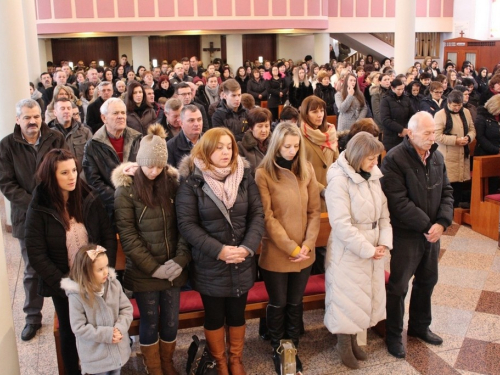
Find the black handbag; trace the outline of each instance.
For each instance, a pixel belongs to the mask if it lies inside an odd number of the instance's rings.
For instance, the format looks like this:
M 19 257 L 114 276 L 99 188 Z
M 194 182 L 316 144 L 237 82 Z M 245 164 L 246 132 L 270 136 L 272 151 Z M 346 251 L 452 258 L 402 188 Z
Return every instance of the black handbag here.
M 217 375 L 216 362 L 214 358 L 211 354 L 206 344 L 206 340 L 202 339 L 200 340 L 196 335 L 192 335 L 193 341 L 190 345 L 188 352 L 188 359 L 186 365 L 186 373 L 189 375 Z

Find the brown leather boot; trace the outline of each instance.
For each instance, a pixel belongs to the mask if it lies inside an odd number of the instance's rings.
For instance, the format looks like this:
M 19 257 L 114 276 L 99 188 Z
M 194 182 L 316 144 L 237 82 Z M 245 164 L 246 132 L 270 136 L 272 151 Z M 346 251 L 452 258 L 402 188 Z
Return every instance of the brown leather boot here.
M 227 358 L 225 348 L 225 329 L 226 328 L 222 327 L 216 330 L 204 330 L 205 334 L 206 341 L 211 354 L 215 358 L 216 362 L 216 368 L 219 375 L 229 375 Z
M 167 342 L 160 339 L 160 347 L 161 367 L 164 375 L 179 375 L 179 374 L 174 367 L 173 362 L 173 356 L 175 349 L 176 341 L 171 342 Z
M 355 335 L 351 335 L 352 343 L 352 348 L 354 356 L 359 360 L 367 360 L 368 358 L 367 354 L 360 348 L 357 342 L 357 334 L 353 334 Z
M 350 368 L 355 369 L 359 369 L 359 364 L 353 353 L 352 344 L 352 340 L 351 335 L 347 334 L 337 334 L 337 344 L 336 348 L 344 365 Z
M 163 375 L 160 358 L 159 341 L 155 343 L 150 345 L 140 345 L 143 356 L 143 361 L 146 368 L 147 373 L 151 375 Z
M 244 342 L 246 325 L 238 327 L 229 327 L 229 368 L 232 375 L 246 375 L 246 373 L 242 361 Z

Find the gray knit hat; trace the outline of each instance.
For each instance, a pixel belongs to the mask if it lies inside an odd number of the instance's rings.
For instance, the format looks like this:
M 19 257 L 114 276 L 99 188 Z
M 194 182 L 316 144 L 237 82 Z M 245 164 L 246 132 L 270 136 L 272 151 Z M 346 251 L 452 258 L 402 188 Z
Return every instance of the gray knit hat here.
M 166 167 L 167 165 L 168 153 L 165 139 L 166 135 L 162 125 L 158 124 L 153 124 L 148 129 L 148 134 L 141 141 L 139 150 L 137 154 L 136 160 L 139 166 L 143 166 L 150 167 L 154 166 L 161 167 Z

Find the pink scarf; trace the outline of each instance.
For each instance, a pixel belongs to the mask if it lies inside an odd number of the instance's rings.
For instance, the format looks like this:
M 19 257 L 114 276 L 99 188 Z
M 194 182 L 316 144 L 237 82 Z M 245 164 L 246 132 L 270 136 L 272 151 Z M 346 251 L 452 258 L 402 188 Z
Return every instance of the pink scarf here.
M 212 166 L 212 170 L 208 169 L 204 162 L 200 159 L 194 157 L 194 163 L 201 171 L 205 181 L 209 186 L 217 197 L 223 202 L 227 209 L 232 208 L 236 200 L 239 186 L 242 180 L 244 172 L 244 164 L 242 158 L 238 155 L 236 172 L 231 173 L 231 167 L 219 168 Z

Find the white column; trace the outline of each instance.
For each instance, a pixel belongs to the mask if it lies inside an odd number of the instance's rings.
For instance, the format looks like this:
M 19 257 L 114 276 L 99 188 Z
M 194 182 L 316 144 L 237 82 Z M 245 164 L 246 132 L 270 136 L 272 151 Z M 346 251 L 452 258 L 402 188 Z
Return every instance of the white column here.
M 8 51 L 8 57 L 0 58 L 0 71 L 9 73 L 4 75 L 4 85 L 10 89 L 0 91 L 0 139 L 13 132 L 15 121 L 15 103 L 21 99 L 29 97 L 29 83 L 27 74 L 28 68 L 25 40 L 25 32 L 23 22 L 23 10 L 22 3 L 18 1 L 0 1 L 0 44 L 4 51 Z M 3 238 L 0 230 L 0 323 L 0 351 L 2 359 L 2 373 L 9 374 L 20 374 L 14 326 L 11 308 L 11 302 L 8 285 L 8 280 Z M 36 3 L 32 2 L 33 8 Z
M 46 45 L 48 41 L 50 44 L 50 38 L 49 40 L 43 39 L 38 39 L 38 48 L 39 54 L 38 58 L 39 64 L 39 70 L 40 68 L 39 74 L 46 71 L 46 62 L 52 59 L 51 59 L 47 58 L 47 54 Z M 39 76 L 38 79 L 39 81 Z
M 406 0 L 402 1 L 396 1 L 396 26 L 394 51 L 395 55 L 395 70 L 398 74 L 406 72 L 408 68 L 414 64 L 415 54 L 415 30 L 416 8 L 416 0 Z
M 140 65 L 145 66 L 148 71 L 150 69 L 149 48 L 149 42 L 147 36 L 134 36 L 130 39 L 132 39 L 132 56 L 128 56 L 128 60 L 133 65 L 135 72 Z
M 22 4 L 24 19 L 25 41 L 25 49 L 27 54 L 28 64 L 28 80 L 35 83 L 40 73 L 45 71 L 45 66 L 40 65 L 38 37 L 37 33 L 36 10 L 33 0 L 22 0 Z
M 234 34 L 230 35 L 227 35 L 226 38 L 227 62 L 230 67 L 232 72 L 235 73 L 238 68 L 243 65 L 243 56 L 242 35 L 240 34 Z
M 314 49 L 313 60 L 320 66 L 328 62 L 329 62 L 329 47 L 331 40 L 329 33 L 319 33 L 314 35 Z

